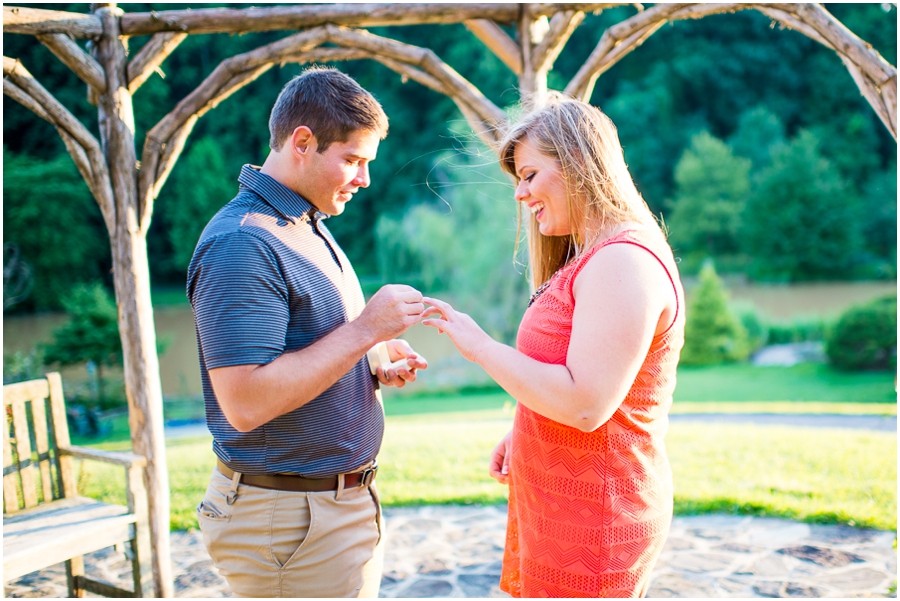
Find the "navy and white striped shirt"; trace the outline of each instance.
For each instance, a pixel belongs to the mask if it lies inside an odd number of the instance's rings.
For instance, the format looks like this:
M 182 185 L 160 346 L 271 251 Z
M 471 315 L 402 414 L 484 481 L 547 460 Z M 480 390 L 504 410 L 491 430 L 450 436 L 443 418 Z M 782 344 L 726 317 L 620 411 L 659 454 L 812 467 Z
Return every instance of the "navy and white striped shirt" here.
M 353 470 L 375 458 L 383 436 L 384 416 L 379 393 L 365 357 L 337 382 L 312 401 L 245 434 L 234 429 L 226 419 L 214 395 L 207 370 L 227 366 L 269 363 L 283 354 L 305 348 L 359 315 L 366 303 L 353 267 L 321 220 L 326 216 L 297 194 L 252 166 L 244 165 L 238 180 L 241 185 L 238 195 L 214 216 L 202 233 L 188 270 L 187 293 L 195 314 L 207 422 L 214 439 L 213 448 L 217 456 L 233 470 L 248 474 L 298 473 L 308 477 L 325 477 Z

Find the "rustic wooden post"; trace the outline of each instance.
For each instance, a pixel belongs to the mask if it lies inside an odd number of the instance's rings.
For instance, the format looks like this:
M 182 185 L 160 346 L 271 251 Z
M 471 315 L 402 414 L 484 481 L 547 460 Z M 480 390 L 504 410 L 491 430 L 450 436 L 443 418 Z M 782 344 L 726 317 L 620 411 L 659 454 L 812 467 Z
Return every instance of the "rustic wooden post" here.
M 115 204 L 115 223 L 110 235 L 120 336 L 123 348 L 125 384 L 129 410 L 129 421 L 134 452 L 146 458 L 145 483 L 149 498 L 148 508 L 153 555 L 153 577 L 156 597 L 174 597 L 170 552 L 170 508 L 168 478 L 164 439 L 161 384 L 150 292 L 150 282 L 146 240 L 146 228 L 142 228 L 138 207 L 136 160 L 132 98 L 128 88 L 126 50 L 120 36 L 119 19 L 124 12 L 115 6 L 103 6 L 96 11 L 103 25 L 103 32 L 98 42 L 97 57 L 105 72 L 106 88 L 99 96 L 100 132 L 110 176 Z
M 536 17 L 532 14 L 531 5 L 527 4 L 521 4 L 517 30 L 522 59 L 522 70 L 519 80 L 520 95 L 523 99 L 527 98 L 531 107 L 536 108 L 544 104 L 547 92 L 547 71 L 538 72 L 533 61 L 533 52 L 536 44 L 540 43 L 546 30 L 547 24 L 546 17 Z

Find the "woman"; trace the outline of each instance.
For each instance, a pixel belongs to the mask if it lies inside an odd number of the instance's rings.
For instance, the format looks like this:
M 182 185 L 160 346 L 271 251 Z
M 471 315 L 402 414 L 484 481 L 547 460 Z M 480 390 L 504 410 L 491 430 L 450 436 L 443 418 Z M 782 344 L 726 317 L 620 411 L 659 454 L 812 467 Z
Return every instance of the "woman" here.
M 501 166 L 518 180 L 514 198 L 530 213 L 529 257 L 533 282 L 539 285 L 523 317 L 514 349 L 490 339 L 471 318 L 439 300 L 426 298 L 425 323 L 448 335 L 464 357 L 481 365 L 518 402 L 513 429 L 494 449 L 490 469 L 493 478 L 510 485 L 508 529 L 500 588 L 516 597 L 565 596 L 633 597 L 646 595 L 651 570 L 662 549 L 671 522 L 673 493 L 670 470 L 663 443 L 684 327 L 684 297 L 675 262 L 665 238 L 628 173 L 614 125 L 599 109 L 575 100 L 554 98 L 549 105 L 524 117 L 506 136 L 500 154 Z

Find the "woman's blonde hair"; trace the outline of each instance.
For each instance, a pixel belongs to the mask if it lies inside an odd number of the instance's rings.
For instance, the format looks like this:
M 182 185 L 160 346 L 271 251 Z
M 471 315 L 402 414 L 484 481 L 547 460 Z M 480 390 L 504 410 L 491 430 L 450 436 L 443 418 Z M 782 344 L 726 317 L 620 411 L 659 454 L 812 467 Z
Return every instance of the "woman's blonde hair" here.
M 601 110 L 586 103 L 557 94 L 551 96 L 545 106 L 526 114 L 508 131 L 500 145 L 500 165 L 518 181 L 514 157 L 516 146 L 526 139 L 541 153 L 557 161 L 566 184 L 568 211 L 573 234 L 566 236 L 545 236 L 540 234 L 537 221 L 526 211 L 530 268 L 533 287 L 543 283 L 570 260 L 584 252 L 613 226 L 628 221 L 657 226 L 647 205 L 636 188 L 627 168 L 615 126 Z M 518 203 L 520 228 L 522 221 L 521 203 Z

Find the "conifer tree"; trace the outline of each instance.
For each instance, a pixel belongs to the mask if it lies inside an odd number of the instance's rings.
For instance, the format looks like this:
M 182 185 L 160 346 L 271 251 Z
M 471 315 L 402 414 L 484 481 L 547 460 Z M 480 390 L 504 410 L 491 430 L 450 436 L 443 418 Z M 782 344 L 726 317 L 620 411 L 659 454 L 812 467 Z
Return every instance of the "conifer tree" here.
M 681 355 L 681 365 L 709 365 L 745 360 L 749 353 L 748 334 L 739 319 L 729 310 L 727 293 L 711 262 L 707 262 L 700 272 L 698 287 L 694 292 L 687 308 L 687 321 L 685 327 L 685 343 Z

